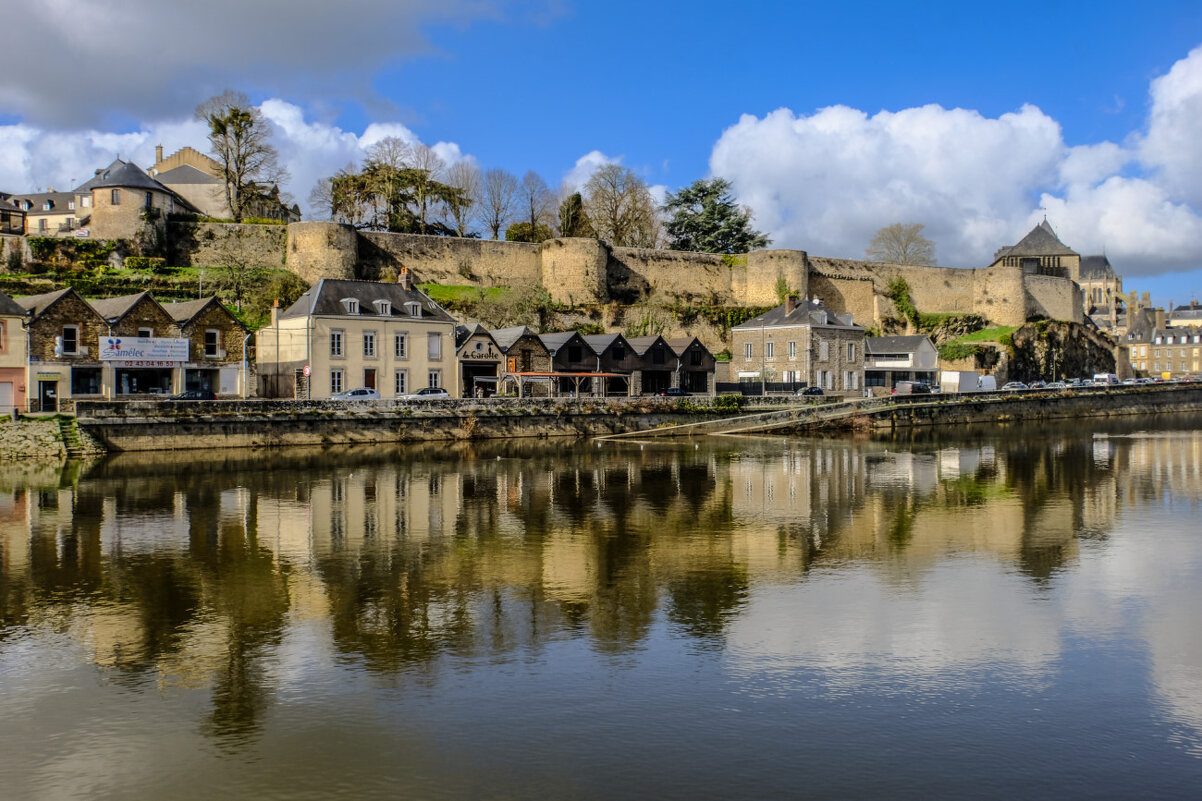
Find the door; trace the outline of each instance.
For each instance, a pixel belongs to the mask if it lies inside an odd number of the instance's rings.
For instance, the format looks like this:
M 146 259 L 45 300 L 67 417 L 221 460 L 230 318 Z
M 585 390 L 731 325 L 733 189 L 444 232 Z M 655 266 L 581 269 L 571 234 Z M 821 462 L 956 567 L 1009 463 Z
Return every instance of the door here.
M 376 389 L 376 368 L 368 368 L 364 370 L 364 387 L 370 389 Z
M 14 387 L 13 382 L 0 382 L 0 414 L 9 414 L 13 410 L 14 392 Z
M 57 397 L 57 381 L 38 381 L 38 387 L 39 411 L 44 412 L 55 412 L 58 410 Z

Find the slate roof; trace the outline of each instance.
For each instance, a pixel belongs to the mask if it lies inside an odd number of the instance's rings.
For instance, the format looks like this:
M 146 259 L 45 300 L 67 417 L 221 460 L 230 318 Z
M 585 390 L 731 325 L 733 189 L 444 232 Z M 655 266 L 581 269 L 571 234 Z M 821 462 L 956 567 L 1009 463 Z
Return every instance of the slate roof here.
M 400 283 L 378 282 L 338 279 L 322 279 L 302 295 L 296 302 L 280 315 L 280 320 L 315 315 L 349 317 L 341 300 L 351 298 L 358 300 L 359 314 L 354 316 L 368 318 L 382 316 L 372 302 L 386 299 L 391 305 L 390 318 L 409 318 L 405 303 L 416 302 L 421 305 L 421 319 L 454 323 L 454 318 L 418 289 L 405 289 Z
M 642 357 L 646 354 L 648 350 L 658 342 L 663 342 L 671 350 L 666 341 L 658 335 L 628 338 L 627 341 L 638 356 Z
M 211 305 L 216 305 L 235 323 L 244 330 L 248 329 L 224 307 L 216 296 L 210 296 L 200 299 L 176 303 L 165 303 L 159 304 L 178 325 L 185 326 L 203 311 Z
M 1004 247 L 997 252 L 994 258 L 995 262 L 1007 256 L 1031 256 L 1080 255 L 1061 242 L 1052 228 L 1045 219 L 1030 232 L 1016 245 Z
M 934 346 L 929 337 L 922 335 L 914 335 L 912 336 L 900 336 L 866 337 L 865 342 L 865 353 L 877 355 L 881 354 L 910 353 L 917 352 L 924 341 Z
M 515 345 L 518 340 L 525 336 L 529 335 L 536 336 L 532 330 L 525 326 L 518 326 L 492 330 L 489 332 L 502 352 L 506 352 Z
M 1115 279 L 1116 275 L 1106 255 L 1090 255 L 1081 257 L 1080 266 L 1080 278 L 1086 280 Z
M 66 295 L 75 291 L 69 287 L 52 292 L 18 298 L 15 299 L 18 304 L 26 310 L 32 312 L 34 317 L 40 316 L 48 308 L 61 298 Z
M 790 312 L 786 313 L 786 304 L 782 304 L 733 328 L 737 330 L 757 329 L 763 327 L 826 326 L 835 326 L 863 328 L 854 323 L 851 313 L 839 314 L 828 311 L 817 298 L 809 301 L 803 300 Z
M 467 323 L 455 326 L 455 344 L 456 348 L 460 347 L 473 336 L 480 334 L 493 338 L 488 330 L 478 323 Z
M 577 332 L 573 331 L 568 332 L 559 332 L 544 334 L 540 334 L 539 337 L 545 347 L 553 354 L 563 347 L 574 338 L 584 339 Z
M 164 185 L 219 185 L 223 183 L 220 179 L 190 165 L 183 165 L 154 175 L 155 180 Z
M 624 339 L 621 334 L 615 333 L 605 333 L 607 334 L 589 335 L 582 337 L 595 354 L 601 355 L 619 339 Z
M 1189 306 L 1181 305 L 1172 310 L 1168 316 L 1178 320 L 1202 320 L 1202 306 L 1190 305 Z
M 107 167 L 96 171 L 94 177 L 77 188 L 75 193 L 85 193 L 96 189 L 112 187 L 117 188 L 138 188 L 155 190 L 170 194 L 170 190 L 157 181 L 135 164 L 117 159 Z
M 144 291 L 139 293 L 118 297 L 94 300 L 89 302 L 93 309 L 107 321 L 117 320 L 123 317 L 140 301 L 145 297 L 150 297 L 149 292 Z
M 0 292 L 0 315 L 14 315 L 24 317 L 28 311 L 3 292 Z
M 75 215 L 75 210 L 70 208 L 70 204 L 74 201 L 75 193 L 67 192 L 47 192 L 20 195 L 12 197 L 10 202 L 17 208 L 29 214 L 52 214 Z M 43 205 L 48 201 L 52 202 L 52 208 L 48 211 L 43 209 Z M 30 203 L 30 208 L 26 210 L 25 205 L 26 200 Z

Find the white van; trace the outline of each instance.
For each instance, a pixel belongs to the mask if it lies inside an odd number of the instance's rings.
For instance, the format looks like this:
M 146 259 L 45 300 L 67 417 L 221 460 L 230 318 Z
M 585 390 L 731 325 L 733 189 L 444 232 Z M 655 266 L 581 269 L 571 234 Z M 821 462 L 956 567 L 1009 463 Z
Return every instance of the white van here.
M 1093 375 L 1093 386 L 1116 386 L 1121 384 L 1116 374 L 1110 373 L 1101 373 Z
M 979 391 L 986 392 L 993 392 L 997 391 L 997 385 L 995 376 L 989 375 L 983 375 L 979 377 Z

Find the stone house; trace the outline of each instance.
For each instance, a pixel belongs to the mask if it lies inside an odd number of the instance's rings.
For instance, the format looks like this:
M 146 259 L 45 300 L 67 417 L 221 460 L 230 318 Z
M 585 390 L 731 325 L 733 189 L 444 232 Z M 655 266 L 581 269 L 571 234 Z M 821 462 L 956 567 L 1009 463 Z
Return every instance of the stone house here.
M 679 375 L 680 360 L 675 352 L 662 336 L 631 337 L 627 340 L 641 361 L 632 388 L 632 394 L 653 394 L 679 385 Z
M 496 394 L 501 373 L 504 356 L 492 335 L 482 326 L 478 324 L 456 326 L 455 330 L 456 348 L 456 356 L 460 371 L 460 385 L 465 396 L 470 397 L 492 396 Z
M 227 199 L 222 167 L 216 160 L 190 147 L 185 147 L 164 158 L 162 145 L 156 147 L 156 161 L 148 172 L 153 178 L 185 200 L 202 215 L 224 219 L 232 218 L 233 214 Z M 278 186 L 272 186 L 255 198 L 250 207 L 249 217 L 280 220 L 286 223 L 299 221 L 301 217 L 299 207 L 295 205 L 289 207 L 281 202 Z
M 98 351 L 102 338 L 108 334 L 108 326 L 104 318 L 71 287 L 54 292 L 17 298 L 16 302 L 28 313 L 29 361 L 26 375 L 30 408 L 35 411 L 73 410 L 76 399 L 103 399 L 102 366 Z
M 1202 304 L 1195 300 L 1187 304 L 1170 308 L 1167 315 L 1167 325 L 1174 327 L 1202 327 Z
M 0 234 L 25 235 L 25 223 L 26 211 L 22 203 L 10 193 L 0 191 Z
M 716 357 L 696 337 L 690 338 L 686 337 L 665 340 L 677 357 L 679 374 L 676 385 L 682 389 L 695 394 L 713 394 L 715 389 Z
M 443 387 L 453 396 L 460 395 L 460 376 L 455 361 L 455 319 L 411 283 L 407 272 L 395 283 L 322 278 L 283 313 L 273 310 L 271 324 L 256 333 L 256 363 L 261 396 L 322 399 L 358 387 L 375 388 L 384 399 L 402 396 L 426 387 Z
M 25 329 L 26 310 L 4 293 L 0 291 L 0 415 L 9 415 L 13 410 L 24 411 L 27 407 L 27 341 Z
M 1129 360 L 1133 369 L 1152 377 L 1177 377 L 1202 375 L 1202 330 L 1193 327 L 1177 328 L 1154 328 L 1143 340 L 1128 345 Z
M 864 389 L 864 357 L 865 329 L 854 323 L 851 315 L 831 313 L 818 300 L 808 300 L 790 296 L 784 304 L 731 329 L 732 371 L 739 382 L 786 383 L 792 385 L 818 386 L 829 392 L 845 395 L 859 395 Z
M 74 190 L 79 233 L 93 239 L 133 239 L 148 226 L 163 226 L 167 215 L 177 211 L 195 212 L 194 206 L 156 180 L 135 164 L 116 159 L 109 166 L 97 170 L 92 178 Z
M 521 396 L 549 396 L 551 392 L 551 379 L 552 365 L 551 354 L 538 335 L 525 325 L 489 331 L 504 356 L 499 384 L 502 394 L 515 393 Z
M 215 296 L 187 302 L 162 304 L 163 308 L 172 319 L 174 335 L 188 341 L 187 361 L 182 365 L 182 375 L 178 377 L 177 391 L 210 391 L 219 396 L 252 396 L 250 366 L 246 351 L 249 331 Z
M 904 336 L 866 337 L 865 342 L 865 386 L 891 389 L 900 381 L 919 381 L 938 386 L 939 354 L 932 340 L 924 335 Z

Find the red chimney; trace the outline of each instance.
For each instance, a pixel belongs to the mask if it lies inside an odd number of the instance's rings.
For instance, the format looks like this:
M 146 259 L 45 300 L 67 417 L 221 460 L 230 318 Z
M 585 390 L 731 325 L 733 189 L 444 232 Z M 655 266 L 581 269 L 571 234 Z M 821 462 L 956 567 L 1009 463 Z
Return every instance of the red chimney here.
M 398 282 L 404 290 L 411 290 L 411 281 L 408 269 L 407 267 L 401 267 L 398 278 Z
M 785 299 L 785 314 L 787 315 L 792 313 L 799 305 L 799 299 L 797 295 L 788 295 Z

